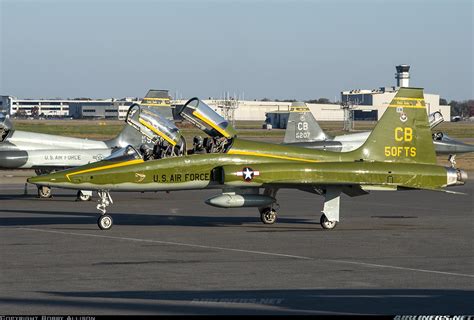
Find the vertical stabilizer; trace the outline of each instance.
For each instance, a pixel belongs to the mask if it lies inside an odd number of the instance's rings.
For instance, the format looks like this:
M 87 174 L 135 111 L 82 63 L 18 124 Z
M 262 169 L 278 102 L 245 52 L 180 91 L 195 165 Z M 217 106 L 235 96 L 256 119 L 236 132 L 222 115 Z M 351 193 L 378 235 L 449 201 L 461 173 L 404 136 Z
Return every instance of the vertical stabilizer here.
M 143 99 L 140 104 L 146 106 L 156 108 L 162 116 L 168 120 L 173 120 L 173 115 L 171 103 L 171 98 L 169 94 L 168 90 L 160 90 L 150 89 L 146 95 Z
M 436 163 L 435 149 L 432 141 L 432 137 L 422 88 L 400 88 L 374 129 L 369 136 L 365 143 L 358 149 L 353 151 L 355 158 L 371 161 L 379 161 L 434 164 Z
M 323 131 L 317 122 L 310 110 L 304 102 L 294 102 L 290 107 L 290 112 L 284 139 L 283 143 L 309 142 L 329 140 L 333 139 Z

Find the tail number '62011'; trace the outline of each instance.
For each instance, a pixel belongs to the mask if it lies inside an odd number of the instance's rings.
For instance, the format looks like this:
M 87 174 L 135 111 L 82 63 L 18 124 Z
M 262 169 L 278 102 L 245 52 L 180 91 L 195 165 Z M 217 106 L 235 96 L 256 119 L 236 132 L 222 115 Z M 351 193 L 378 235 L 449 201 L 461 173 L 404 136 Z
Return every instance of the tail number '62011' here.
M 384 153 L 386 157 L 416 157 L 416 147 L 402 146 L 384 146 Z M 413 129 L 409 127 L 401 128 L 403 127 L 397 127 L 394 131 L 394 137 L 395 141 L 400 142 L 411 142 L 413 139 Z

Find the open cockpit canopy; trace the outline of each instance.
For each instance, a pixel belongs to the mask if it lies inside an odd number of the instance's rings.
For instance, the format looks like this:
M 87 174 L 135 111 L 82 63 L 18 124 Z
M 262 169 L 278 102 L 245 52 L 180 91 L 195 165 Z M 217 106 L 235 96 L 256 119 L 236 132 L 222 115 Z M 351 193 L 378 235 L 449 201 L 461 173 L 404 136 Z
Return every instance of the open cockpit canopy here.
M 142 157 L 138 151 L 137 151 L 133 146 L 129 145 L 128 146 L 118 149 L 101 161 L 112 161 L 116 162 L 127 161 L 131 160 L 142 159 Z
M 430 128 L 432 129 L 434 128 L 444 121 L 444 119 L 441 113 L 442 112 L 437 111 L 432 113 L 428 116 L 429 120 Z
M 236 132 L 230 123 L 202 101 L 197 98 L 191 98 L 185 105 L 180 107 L 177 111 L 178 115 L 179 115 L 193 124 L 202 130 L 207 134 L 213 137 L 223 137 L 230 139 L 236 136 Z
M 2 113 L 0 113 L 0 142 L 4 141 L 7 136 L 13 132 L 13 125 L 8 116 L 7 116 Z
M 159 111 L 154 109 L 154 107 L 143 106 L 135 104 L 130 107 L 126 117 L 126 122 L 145 136 L 155 142 L 162 139 L 170 144 L 170 145 L 175 146 L 180 143 L 181 137 L 179 130 L 173 123 L 161 115 Z

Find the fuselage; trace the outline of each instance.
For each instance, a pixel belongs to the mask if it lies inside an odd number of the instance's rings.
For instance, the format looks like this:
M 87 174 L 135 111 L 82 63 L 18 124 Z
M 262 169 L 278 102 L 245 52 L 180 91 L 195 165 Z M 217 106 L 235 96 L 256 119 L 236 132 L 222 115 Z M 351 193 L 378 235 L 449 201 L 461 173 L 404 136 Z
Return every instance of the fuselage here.
M 4 169 L 55 168 L 63 168 L 79 166 L 104 159 L 110 155 L 112 151 L 104 141 L 100 141 L 37 133 L 20 131 L 15 131 L 0 143 L 0 168 Z
M 127 191 L 160 191 L 231 187 L 238 188 L 264 187 L 268 184 L 276 184 L 280 186 L 300 184 L 314 185 L 323 184 L 337 184 L 380 185 L 392 188 L 402 187 L 415 188 L 422 186 L 435 189 L 449 185 L 451 179 L 446 168 L 429 164 L 409 163 L 375 162 L 359 160 L 360 154 L 356 152 L 343 153 L 308 149 L 298 147 L 234 139 L 232 146 L 225 153 L 201 154 L 147 161 L 136 159 L 125 161 L 103 161 L 78 168 L 63 171 L 45 176 L 30 178 L 28 182 L 49 186 L 74 189 Z M 246 167 L 254 173 L 254 178 L 248 181 L 243 178 Z

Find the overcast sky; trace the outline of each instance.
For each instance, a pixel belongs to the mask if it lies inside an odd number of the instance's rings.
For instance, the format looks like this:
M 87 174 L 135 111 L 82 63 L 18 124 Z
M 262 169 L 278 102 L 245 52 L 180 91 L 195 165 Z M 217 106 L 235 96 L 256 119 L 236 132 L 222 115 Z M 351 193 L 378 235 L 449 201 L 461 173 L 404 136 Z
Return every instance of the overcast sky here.
M 425 92 L 440 94 L 443 98 L 461 100 L 473 98 L 473 0 L 421 1 L 211 1 L 97 1 L 0 0 L 1 26 L 0 95 L 13 95 L 21 98 L 84 97 L 100 98 L 133 96 L 142 97 L 149 88 L 168 89 L 173 96 L 184 97 L 220 97 L 225 91 L 249 98 L 293 98 L 302 100 L 323 97 L 333 100 L 342 90 L 367 89 L 395 85 L 395 64 L 411 64 L 411 86 L 425 87 Z

